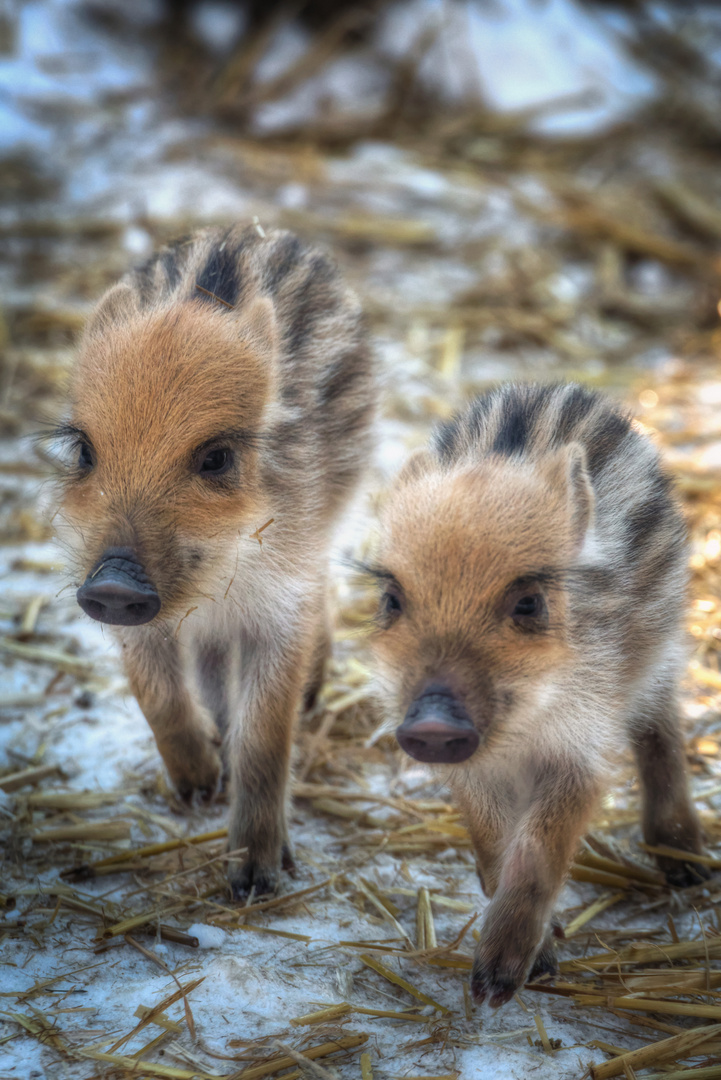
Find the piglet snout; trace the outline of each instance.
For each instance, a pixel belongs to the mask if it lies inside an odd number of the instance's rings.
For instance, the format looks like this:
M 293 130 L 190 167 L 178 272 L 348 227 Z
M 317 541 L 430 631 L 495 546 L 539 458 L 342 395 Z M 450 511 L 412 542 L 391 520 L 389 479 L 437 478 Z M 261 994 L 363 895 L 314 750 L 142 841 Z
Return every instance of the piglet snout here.
M 161 604 L 157 591 L 130 549 L 109 549 L 99 561 L 97 566 L 75 594 L 81 608 L 91 617 L 101 622 L 114 625 L 140 625 L 151 621 L 159 612 Z
M 421 762 L 454 764 L 467 760 L 479 746 L 479 735 L 464 707 L 448 687 L 432 685 L 411 704 L 403 723 L 396 731 L 396 736 L 402 750 Z

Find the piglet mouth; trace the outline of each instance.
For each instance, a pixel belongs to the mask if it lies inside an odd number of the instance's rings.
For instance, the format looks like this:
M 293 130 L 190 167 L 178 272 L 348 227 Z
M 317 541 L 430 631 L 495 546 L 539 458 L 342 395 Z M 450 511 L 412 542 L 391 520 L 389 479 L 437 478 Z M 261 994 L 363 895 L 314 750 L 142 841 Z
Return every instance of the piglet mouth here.
M 480 741 L 479 734 L 463 705 L 447 686 L 432 685 L 411 703 L 401 726 L 396 730 L 397 740 L 404 751 L 417 760 L 428 763 L 456 764 L 467 760 L 478 748 Z
M 150 622 L 160 611 L 161 603 L 158 593 L 131 549 L 109 549 L 101 558 L 82 586 L 77 590 L 76 598 L 83 611 L 95 620 L 112 625 L 132 626 Z

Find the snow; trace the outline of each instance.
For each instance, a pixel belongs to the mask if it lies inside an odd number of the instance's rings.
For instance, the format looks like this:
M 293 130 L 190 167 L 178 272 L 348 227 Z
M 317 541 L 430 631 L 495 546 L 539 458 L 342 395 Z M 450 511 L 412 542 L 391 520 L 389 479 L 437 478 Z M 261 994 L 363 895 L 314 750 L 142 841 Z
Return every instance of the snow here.
M 199 947 L 203 949 L 214 949 L 223 947 L 225 945 L 227 938 L 226 932 L 220 928 L 210 926 L 200 923 L 194 923 L 187 930 L 188 934 L 198 938 Z
M 505 4 L 481 6 L 471 3 L 466 5 L 473 49 L 482 85 L 490 103 L 501 111 L 532 109 L 565 98 L 578 100 L 537 121 L 534 129 L 547 133 L 579 133 L 610 125 L 653 96 L 657 89 L 656 81 L 625 53 L 622 39 L 598 14 L 570 0 L 549 0 L 542 4 L 527 0 L 507 0 Z
M 535 128 L 550 133 L 584 133 L 610 125 L 654 96 L 657 88 L 653 78 L 633 60 L 612 16 L 589 10 L 575 0 L 504 0 L 503 4 L 469 0 L 446 6 L 436 0 L 402 0 L 379 15 L 365 50 L 336 59 L 285 97 L 259 105 L 254 120 L 261 131 L 305 122 L 331 109 L 338 113 L 371 115 L 380 108 L 389 86 L 388 60 L 410 51 L 430 24 L 437 27 L 437 35 L 420 66 L 420 79 L 444 100 L 476 99 L 504 111 L 541 109 L 564 98 L 569 102 L 536 119 Z M 154 53 L 140 44 L 122 43 L 81 18 L 79 0 L 32 0 L 20 6 L 16 55 L 0 58 L 0 145 L 4 150 L 66 148 L 69 135 L 94 159 L 107 185 L 117 173 L 107 160 L 99 165 L 96 141 L 107 134 L 107 122 L 100 127 L 88 117 L 88 106 L 121 91 L 129 100 L 107 115 L 119 137 L 125 130 L 124 151 L 134 160 L 164 135 L 157 124 L 159 105 L 139 111 L 133 100 L 153 82 Z M 231 49 L 243 31 L 239 7 L 225 2 L 205 2 L 191 9 L 191 22 L 207 46 L 221 55 Z M 260 85 L 274 80 L 302 57 L 309 44 L 308 31 L 294 23 L 281 26 L 257 65 L 256 76 Z M 158 5 L 133 5 L 133 22 L 152 26 L 160 14 Z M 78 117 L 60 125 L 44 107 L 49 103 L 75 106 Z

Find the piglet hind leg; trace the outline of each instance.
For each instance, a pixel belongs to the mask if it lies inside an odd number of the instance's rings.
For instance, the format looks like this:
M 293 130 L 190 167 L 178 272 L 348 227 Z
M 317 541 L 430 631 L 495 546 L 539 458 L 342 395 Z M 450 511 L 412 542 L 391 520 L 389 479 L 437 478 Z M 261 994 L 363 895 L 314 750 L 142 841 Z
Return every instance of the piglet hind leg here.
M 598 786 L 580 767 L 567 764 L 546 769 L 535 785 L 528 809 L 517 823 L 503 853 L 497 887 L 486 914 L 472 971 L 471 988 L 476 1001 L 498 1007 L 508 1002 L 533 971 L 533 978 L 555 971 L 555 925 L 552 918 L 553 905 L 565 878 L 569 865 L 597 798 Z
M 664 693 L 656 693 L 645 705 L 644 711 L 635 716 L 630 728 L 642 792 L 642 822 L 644 839 L 650 846 L 666 846 L 698 854 L 703 853 L 703 837 L 698 817 L 690 797 L 678 706 L 674 690 L 670 688 Z M 657 863 L 671 885 L 682 887 L 698 883 L 709 876 L 709 869 L 698 863 L 657 855 Z
M 287 827 L 287 802 L 293 727 L 301 702 L 308 667 L 302 656 L 286 656 L 282 661 L 267 659 L 263 669 L 245 671 L 246 691 L 240 713 L 229 730 L 227 744 L 231 778 L 231 801 L 229 825 L 229 850 L 240 854 L 229 862 L 229 879 L 234 899 L 246 899 L 253 889 L 255 895 L 272 894 L 277 888 L 281 868 L 292 873 L 294 867 Z
M 151 728 L 172 782 L 183 800 L 189 803 L 196 794 L 204 801 L 208 801 L 216 792 L 221 772 L 221 738 L 212 717 L 191 691 L 186 680 L 177 642 L 156 633 L 145 632 L 141 635 L 128 635 L 122 643 L 125 669 L 133 692 Z
M 310 666 L 309 673 L 303 692 L 303 709 L 308 712 L 315 707 L 325 679 L 327 665 L 332 653 L 332 641 L 330 627 L 327 612 L 324 610 L 318 622 L 314 650 Z

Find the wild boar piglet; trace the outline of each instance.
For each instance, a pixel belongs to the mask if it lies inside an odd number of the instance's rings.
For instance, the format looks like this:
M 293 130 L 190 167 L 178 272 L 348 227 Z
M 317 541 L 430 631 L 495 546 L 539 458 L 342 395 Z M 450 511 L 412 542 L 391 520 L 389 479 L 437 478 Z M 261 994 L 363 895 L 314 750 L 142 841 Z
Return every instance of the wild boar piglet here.
M 285 819 L 293 721 L 303 699 L 310 702 L 319 686 L 329 642 L 326 617 L 326 577 L 331 531 L 369 457 L 376 382 L 359 304 L 343 284 L 332 261 L 291 234 L 235 228 L 207 230 L 164 249 L 103 296 L 86 329 L 72 377 L 70 417 L 59 432 L 70 444 L 67 474 L 60 493 L 59 532 L 75 559 L 79 603 L 88 615 L 114 628 L 131 688 L 150 725 L 171 778 L 182 797 L 212 796 L 223 770 L 230 778 L 229 850 L 246 849 L 229 867 L 236 896 L 273 890 L 280 865 L 292 866 Z
M 699 824 L 689 796 L 679 718 L 677 686 L 685 658 L 683 627 L 687 554 L 684 521 L 652 442 L 609 400 L 576 384 L 560 385 L 506 385 L 477 399 L 436 433 L 428 449 L 411 457 L 384 502 L 377 564 L 373 568 L 381 593 L 375 648 L 391 714 L 403 720 L 396 733 L 403 750 L 420 761 L 443 766 L 470 831 L 482 887 L 490 899 L 472 972 L 473 995 L 496 1006 L 506 1003 L 528 976 L 555 970 L 553 906 L 579 842 L 626 735 L 635 752 L 643 800 L 643 830 L 646 842 L 699 853 L 703 848 Z M 672 884 L 699 881 L 698 867 L 668 858 L 658 860 Z

